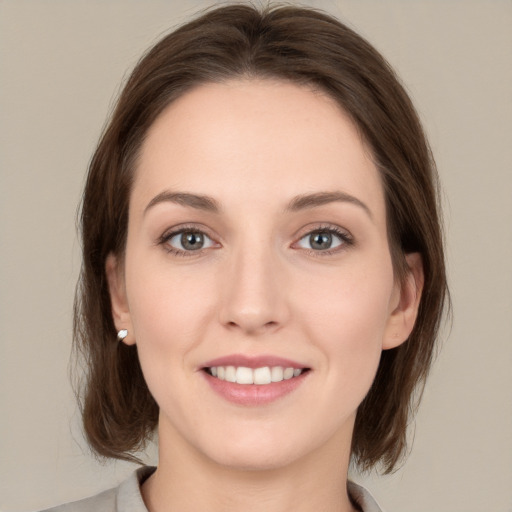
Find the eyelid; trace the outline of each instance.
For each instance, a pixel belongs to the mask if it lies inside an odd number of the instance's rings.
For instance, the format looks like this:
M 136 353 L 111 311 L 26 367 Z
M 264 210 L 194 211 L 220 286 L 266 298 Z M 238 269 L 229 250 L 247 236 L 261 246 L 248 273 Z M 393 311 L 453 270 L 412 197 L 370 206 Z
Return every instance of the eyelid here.
M 196 256 L 202 254 L 203 252 L 212 248 L 219 248 L 221 245 L 216 236 L 212 235 L 209 229 L 202 225 L 194 224 L 181 224 L 167 229 L 156 241 L 156 245 L 163 245 L 166 251 L 175 255 L 186 256 Z M 199 233 L 208 238 L 212 242 L 211 246 L 194 250 L 186 250 L 177 248 L 170 245 L 168 243 L 171 239 L 185 232 Z
M 294 238 L 297 240 L 301 239 L 310 234 L 314 232 L 331 232 L 347 239 L 353 240 L 353 236 L 349 230 L 340 226 L 337 224 L 333 224 L 326 222 L 321 222 L 317 223 L 311 223 L 303 227 L 296 231 Z
M 215 242 L 205 233 L 197 231 L 190 231 L 186 230 L 184 231 L 180 231 L 173 234 L 167 237 L 167 243 L 176 249 L 185 252 L 199 252 L 200 250 L 212 247 Z M 172 240 L 177 239 L 182 237 L 184 233 L 191 233 L 197 235 L 201 235 L 201 236 L 205 242 L 206 246 L 204 246 L 199 249 L 192 250 L 182 249 L 174 247 L 171 243 Z
M 320 224 L 310 225 L 304 227 L 299 230 L 294 237 L 295 241 L 291 244 L 291 248 L 305 251 L 315 256 L 325 256 L 345 250 L 355 244 L 353 236 L 348 230 L 335 224 L 321 223 Z M 211 234 L 211 230 L 202 224 L 181 224 L 167 229 L 156 241 L 156 245 L 163 245 L 167 251 L 176 255 L 190 256 L 199 255 L 209 249 L 222 247 L 219 237 Z M 212 245 L 208 247 L 195 250 L 182 250 L 168 245 L 169 240 L 184 232 L 193 232 L 200 233 L 212 241 Z M 324 232 L 329 233 L 339 238 L 341 243 L 331 249 L 320 250 L 298 247 L 297 244 L 306 237 L 316 232 Z
M 303 228 L 298 232 L 295 238 L 296 240 L 291 247 L 295 249 L 300 249 L 314 256 L 326 256 L 343 251 L 354 244 L 354 236 L 346 229 L 334 224 L 322 223 L 312 226 L 310 225 Z M 305 238 L 317 232 L 329 233 L 340 239 L 341 243 L 335 247 L 323 250 L 314 249 L 310 249 L 298 246 L 299 243 Z

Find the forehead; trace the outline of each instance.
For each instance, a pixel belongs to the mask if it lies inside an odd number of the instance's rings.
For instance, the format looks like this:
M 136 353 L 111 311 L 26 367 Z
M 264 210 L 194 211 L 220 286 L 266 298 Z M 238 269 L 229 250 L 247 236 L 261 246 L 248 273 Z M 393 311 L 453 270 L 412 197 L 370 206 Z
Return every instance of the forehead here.
M 268 201 L 287 200 L 283 195 L 290 196 L 324 190 L 341 190 L 373 204 L 376 209 L 384 207 L 383 192 L 379 174 L 355 125 L 335 101 L 324 93 L 291 83 L 272 80 L 233 80 L 228 82 L 202 85 L 185 94 L 167 107 L 150 128 L 141 150 L 134 186 L 134 194 L 147 196 L 159 194 L 165 189 L 176 189 L 207 194 L 215 197 L 237 199 L 249 192 L 256 197 L 258 193 Z M 275 189 L 281 191 L 281 196 L 274 194 Z

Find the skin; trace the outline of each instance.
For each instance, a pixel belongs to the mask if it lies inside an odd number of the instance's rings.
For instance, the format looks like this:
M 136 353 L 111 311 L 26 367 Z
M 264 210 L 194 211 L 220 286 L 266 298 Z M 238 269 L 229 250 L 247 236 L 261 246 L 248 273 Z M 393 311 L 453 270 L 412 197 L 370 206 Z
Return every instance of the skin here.
M 381 179 L 369 153 L 349 117 L 326 95 L 291 83 L 266 80 L 241 80 L 199 86 L 170 105 L 153 124 L 143 145 L 131 195 L 126 253 L 121 261 L 112 254 L 106 262 L 116 328 L 129 329 L 125 343 L 136 344 L 146 381 L 160 408 L 158 470 L 143 486 L 143 497 L 150 512 L 212 510 L 353 511 L 345 489 L 355 415 L 374 378 L 382 350 L 395 347 L 406 340 L 414 326 L 422 285 L 421 258 L 416 254 L 406 255 L 410 271 L 403 284 L 395 280 L 387 237 L 385 200 Z M 295 360 L 311 369 L 300 386 L 291 393 L 267 405 L 252 407 L 232 404 L 211 390 L 201 369 L 207 361 L 230 354 L 273 355 Z M 169 191 L 210 196 L 219 206 L 218 213 L 156 198 Z M 287 209 L 293 199 L 310 193 L 339 192 L 356 199 L 331 201 L 294 210 Z M 205 232 L 207 244 L 199 251 L 184 251 L 179 236 L 165 236 L 183 229 Z M 319 249 L 311 245 L 311 232 L 336 228 L 331 249 Z

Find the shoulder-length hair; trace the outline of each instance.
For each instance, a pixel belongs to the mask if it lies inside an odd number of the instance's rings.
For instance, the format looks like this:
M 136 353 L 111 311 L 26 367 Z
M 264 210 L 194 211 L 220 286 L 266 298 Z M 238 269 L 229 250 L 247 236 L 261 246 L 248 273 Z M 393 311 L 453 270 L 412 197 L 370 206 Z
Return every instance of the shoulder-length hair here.
M 149 128 L 165 107 L 195 86 L 243 77 L 279 79 L 321 90 L 337 101 L 354 122 L 371 152 L 382 179 L 386 199 L 388 236 L 396 279 L 403 279 L 406 271 L 405 254 L 418 251 L 423 259 L 425 281 L 416 324 L 407 342 L 394 349 L 384 351 L 371 389 L 358 409 L 352 447 L 353 458 L 363 470 L 381 463 L 386 472 L 392 471 L 405 452 L 407 426 L 419 400 L 431 363 L 447 291 L 442 236 L 439 215 L 437 175 L 429 146 L 412 103 L 390 66 L 370 44 L 348 27 L 326 14 L 312 9 L 287 6 L 258 9 L 248 5 L 230 5 L 209 11 L 166 36 L 145 54 L 129 77 L 91 161 L 84 193 L 80 218 L 83 250 L 83 263 L 75 301 L 74 332 L 75 349 L 84 357 L 86 375 L 79 393 L 86 436 L 91 447 L 100 456 L 132 460 L 156 428 L 159 410 L 146 385 L 138 360 L 136 347 L 117 342 L 105 272 L 106 257 L 111 253 L 123 255 L 126 240 L 130 191 L 138 154 Z

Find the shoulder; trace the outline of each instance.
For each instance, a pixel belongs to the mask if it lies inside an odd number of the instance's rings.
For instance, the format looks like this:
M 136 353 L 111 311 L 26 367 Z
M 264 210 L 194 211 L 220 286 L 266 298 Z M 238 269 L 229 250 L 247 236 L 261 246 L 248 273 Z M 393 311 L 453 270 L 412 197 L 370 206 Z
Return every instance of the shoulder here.
M 137 470 L 126 480 L 117 487 L 104 491 L 94 496 L 77 501 L 60 505 L 40 512 L 148 512 L 143 501 L 140 487 L 144 480 L 154 472 L 155 468 L 151 467 L 142 467 Z
M 351 481 L 348 481 L 347 486 L 349 496 L 355 506 L 362 512 L 384 512 L 384 510 L 378 505 L 376 501 L 367 489 Z
M 115 512 L 116 508 L 116 500 L 117 488 L 113 488 L 97 495 L 74 502 L 61 505 L 42 511 L 43 512 L 84 512 L 88 511 L 101 512 Z

